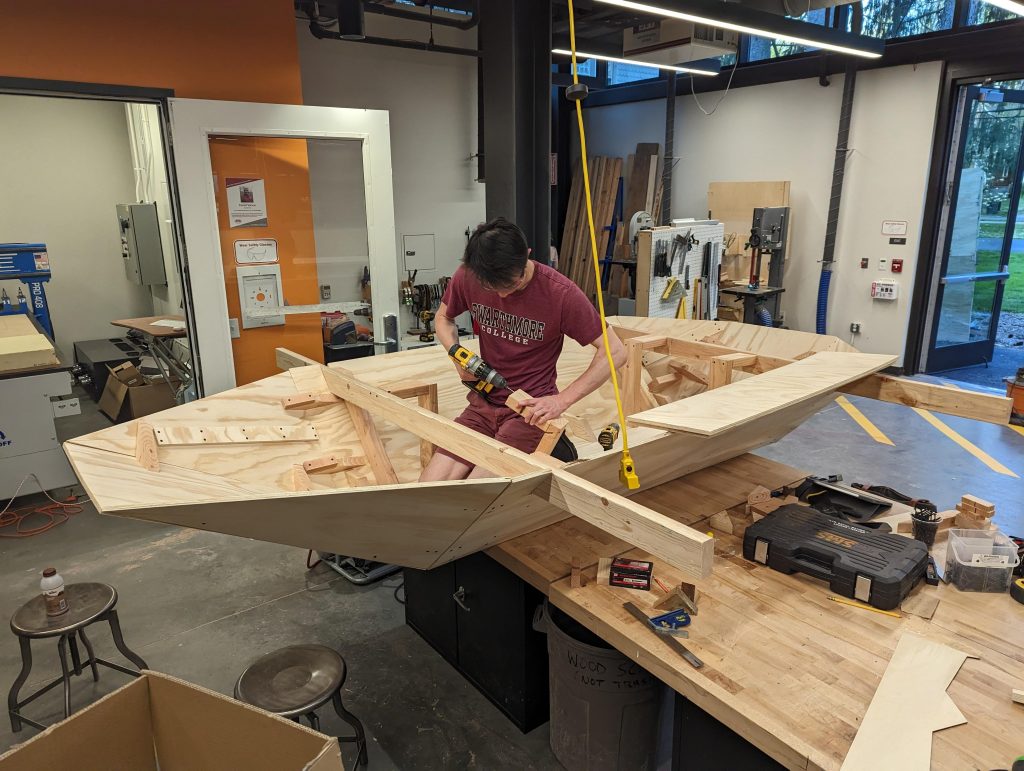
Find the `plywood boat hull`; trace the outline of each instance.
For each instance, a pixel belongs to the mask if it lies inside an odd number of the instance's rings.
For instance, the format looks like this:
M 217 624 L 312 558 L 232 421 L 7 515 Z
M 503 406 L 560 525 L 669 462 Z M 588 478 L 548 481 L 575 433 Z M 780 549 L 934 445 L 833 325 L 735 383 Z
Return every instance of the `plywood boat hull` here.
M 594 443 L 578 443 L 581 460 L 563 467 L 547 458 L 531 457 L 457 427 L 450 420 L 465 404 L 464 392 L 442 349 L 436 347 L 345 363 L 345 368 L 302 367 L 145 418 L 142 430 L 156 426 L 159 436 L 218 437 L 215 444 L 162 444 L 155 448 L 159 470 L 148 470 L 137 457 L 141 422 L 133 421 L 67 442 L 64 449 L 96 506 L 103 513 L 179 525 L 421 568 L 436 566 L 575 514 L 638 546 L 660 551 L 672 563 L 697 575 L 708 573 L 714 546 L 708 538 L 627 501 L 618 480 L 618 452 L 605 453 Z M 630 431 L 632 452 L 644 489 L 758 448 L 785 435 L 834 397 L 827 387 L 711 435 L 641 426 Z M 656 333 L 710 345 L 754 346 L 759 355 L 794 358 L 831 350 L 859 355 L 839 340 L 784 330 L 764 330 L 733 323 L 613 319 L 624 338 Z M 428 440 L 440 446 L 452 441 L 459 453 L 472 452 L 505 470 L 497 478 L 426 484 L 416 483 L 422 460 L 421 443 Z M 296 477 L 303 460 L 360 456 L 368 442 L 354 420 L 363 408 L 374 414 L 369 426 L 385 453 L 384 470 L 372 462 Z M 437 383 L 439 418 L 380 389 L 415 383 Z M 575 406 L 594 430 L 603 426 L 615 413 L 609 385 Z M 560 385 L 572 381 L 588 364 L 594 351 L 567 341 L 560 363 Z M 308 391 L 325 398 L 307 409 L 285 409 L 283 400 Z M 885 367 L 891 356 L 862 361 L 865 373 Z M 250 443 L 239 427 L 254 427 L 262 442 Z M 305 479 L 309 489 L 296 489 L 296 478 Z M 379 484 L 391 474 L 398 484 Z M 219 429 L 200 433 L 201 425 Z

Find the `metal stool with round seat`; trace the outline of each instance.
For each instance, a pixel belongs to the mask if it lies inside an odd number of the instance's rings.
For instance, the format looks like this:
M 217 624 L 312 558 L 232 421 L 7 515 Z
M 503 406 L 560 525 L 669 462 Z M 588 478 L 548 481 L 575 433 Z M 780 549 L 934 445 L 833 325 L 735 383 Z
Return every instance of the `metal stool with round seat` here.
M 339 742 L 355 742 L 358 750 L 357 765 L 367 765 L 367 750 L 364 730 L 361 722 L 344 707 L 341 700 L 341 690 L 347 675 L 345 660 L 333 649 L 320 645 L 295 645 L 279 649 L 260 657 L 241 674 L 235 686 L 234 693 L 236 699 L 297 722 L 304 716 L 314 730 L 320 731 L 316 710 L 331 701 L 337 714 L 355 730 L 355 737 L 338 737 Z
M 62 682 L 64 687 L 64 717 L 70 716 L 70 674 L 81 675 L 85 664 L 91 669 L 94 681 L 99 679 L 98 664 L 137 677 L 140 672 L 96 657 L 92 646 L 85 632 L 85 627 L 98 622 L 108 622 L 114 643 L 121 653 L 141 670 L 147 667 L 144 660 L 128 648 L 124 641 L 115 608 L 118 597 L 115 588 L 103 583 L 76 583 L 65 586 L 65 595 L 69 608 L 64 614 L 54 617 L 47 616 L 43 597 L 38 595 L 20 607 L 11 618 L 10 627 L 19 640 L 23 667 L 8 694 L 8 709 L 13 732 L 21 731 L 23 722 L 42 730 L 46 726 L 21 714 L 22 708 Z M 28 678 L 32 668 L 31 640 L 59 637 L 58 648 L 62 675 L 23 700 L 19 700 L 19 691 Z M 75 636 L 80 639 L 88 654 L 88 659 L 82 662 Z M 72 667 L 68 668 L 67 653 L 70 647 Z

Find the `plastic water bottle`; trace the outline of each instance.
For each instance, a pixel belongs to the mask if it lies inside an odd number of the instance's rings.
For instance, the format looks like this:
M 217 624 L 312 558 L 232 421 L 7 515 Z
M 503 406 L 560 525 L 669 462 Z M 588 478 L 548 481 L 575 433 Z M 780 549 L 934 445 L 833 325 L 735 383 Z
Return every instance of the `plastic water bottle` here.
M 65 586 L 63 578 L 57 572 L 55 568 L 49 567 L 43 571 L 40 585 L 45 605 L 47 616 L 53 617 L 62 615 L 68 611 L 69 607 L 65 597 Z

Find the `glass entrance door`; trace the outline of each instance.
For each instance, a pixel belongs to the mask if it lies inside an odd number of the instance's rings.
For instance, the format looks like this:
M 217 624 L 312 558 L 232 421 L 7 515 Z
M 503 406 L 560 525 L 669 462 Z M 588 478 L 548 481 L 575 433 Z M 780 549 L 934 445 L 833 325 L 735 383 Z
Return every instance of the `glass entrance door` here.
M 1024 223 L 1021 219 L 1021 188 L 1024 169 L 1024 82 L 963 87 L 958 113 L 957 144 L 952 155 L 945 207 L 941 221 L 944 249 L 926 366 L 927 372 L 938 372 L 992 361 L 1000 314 L 1011 278 L 1024 282 Z M 1024 285 L 1018 290 L 1011 286 L 1011 301 L 1024 307 Z

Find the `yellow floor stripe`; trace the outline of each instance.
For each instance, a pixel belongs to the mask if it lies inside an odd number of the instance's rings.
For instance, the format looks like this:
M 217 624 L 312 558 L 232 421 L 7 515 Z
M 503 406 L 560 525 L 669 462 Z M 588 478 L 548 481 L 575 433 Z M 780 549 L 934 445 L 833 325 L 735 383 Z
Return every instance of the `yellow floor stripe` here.
M 894 446 L 894 443 L 878 428 L 856 407 L 845 396 L 839 395 L 835 400 L 844 411 L 873 439 L 877 442 L 888 445 Z
M 1007 426 L 1012 430 L 1024 436 L 1024 427 L 1016 425 L 1010 424 Z
M 977 458 L 994 471 L 1018 479 L 1018 475 L 989 455 L 967 439 L 955 431 L 942 421 L 926 410 L 919 408 L 912 409 L 934 427 L 968 452 Z

